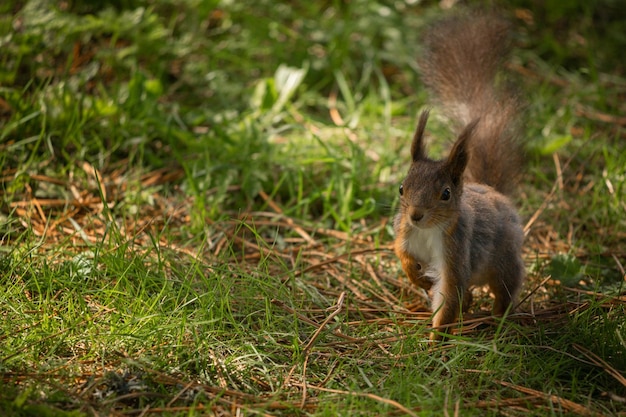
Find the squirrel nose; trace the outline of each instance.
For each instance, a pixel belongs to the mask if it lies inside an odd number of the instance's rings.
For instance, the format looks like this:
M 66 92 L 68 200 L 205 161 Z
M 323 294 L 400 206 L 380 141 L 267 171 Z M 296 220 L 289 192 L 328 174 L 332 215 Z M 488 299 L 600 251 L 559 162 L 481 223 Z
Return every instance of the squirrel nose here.
M 418 223 L 424 218 L 424 214 L 422 211 L 414 210 L 411 214 L 410 216 L 412 221 L 416 223 Z

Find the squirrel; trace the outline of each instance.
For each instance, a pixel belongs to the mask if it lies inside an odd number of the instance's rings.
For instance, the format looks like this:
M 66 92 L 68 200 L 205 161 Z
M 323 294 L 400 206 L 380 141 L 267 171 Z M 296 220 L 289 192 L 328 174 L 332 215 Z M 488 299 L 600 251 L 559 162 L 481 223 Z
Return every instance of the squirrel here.
M 412 161 L 406 177 L 399 187 L 400 208 L 394 219 L 395 240 L 394 249 L 407 276 L 413 284 L 428 291 L 433 311 L 431 341 L 443 339 L 461 312 L 471 301 L 470 287 L 488 284 L 495 298 L 493 309 L 494 315 L 503 315 L 513 307 L 525 278 L 525 268 L 521 254 L 524 234 L 520 218 L 509 197 L 521 174 L 523 154 L 519 125 L 523 106 L 515 90 L 500 77 L 509 49 L 509 22 L 493 13 L 472 11 L 462 15 L 452 15 L 430 27 L 424 38 L 424 53 L 418 62 L 423 82 L 437 98 L 460 132 L 447 157 L 441 160 L 432 160 L 427 155 L 424 137 L 429 111 L 421 112 L 410 150 Z

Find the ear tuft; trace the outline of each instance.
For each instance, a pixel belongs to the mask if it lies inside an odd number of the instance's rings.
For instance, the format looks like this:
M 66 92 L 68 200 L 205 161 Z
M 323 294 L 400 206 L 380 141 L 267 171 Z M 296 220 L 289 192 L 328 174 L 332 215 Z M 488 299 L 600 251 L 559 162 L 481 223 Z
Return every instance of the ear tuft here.
M 450 152 L 446 161 L 446 167 L 450 173 L 454 184 L 458 184 L 461 180 L 469 159 L 469 154 L 468 147 L 477 125 L 480 119 L 476 119 L 468 124 L 458 137 Z
M 423 110 L 420 116 L 417 127 L 412 141 L 411 150 L 411 154 L 413 162 L 415 162 L 426 158 L 426 155 L 424 141 L 424 133 L 426 125 L 429 115 L 429 110 Z

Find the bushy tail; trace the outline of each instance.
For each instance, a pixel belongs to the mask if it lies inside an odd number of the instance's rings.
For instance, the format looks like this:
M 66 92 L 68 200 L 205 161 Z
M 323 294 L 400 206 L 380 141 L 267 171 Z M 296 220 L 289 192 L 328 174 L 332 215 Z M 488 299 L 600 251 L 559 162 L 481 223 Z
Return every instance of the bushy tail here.
M 510 47 L 509 26 L 508 22 L 495 14 L 481 11 L 472 11 L 450 16 L 432 26 L 425 34 L 424 43 L 425 50 L 419 63 L 423 80 L 436 96 L 449 116 L 457 122 L 459 130 L 474 120 L 480 119 L 470 145 L 471 152 L 466 174 L 470 181 L 488 184 L 504 194 L 509 194 L 517 182 L 522 166 L 522 149 L 519 133 L 519 117 L 523 107 L 519 98 L 512 88 L 501 75 L 501 69 Z

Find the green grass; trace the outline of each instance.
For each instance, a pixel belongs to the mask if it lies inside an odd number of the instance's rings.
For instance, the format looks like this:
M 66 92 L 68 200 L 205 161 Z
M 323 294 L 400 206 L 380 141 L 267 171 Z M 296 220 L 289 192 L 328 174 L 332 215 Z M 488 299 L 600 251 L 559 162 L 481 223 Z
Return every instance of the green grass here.
M 488 317 L 489 297 L 477 297 L 475 308 L 447 345 L 428 347 L 428 317 L 421 294 L 407 286 L 390 247 L 393 238 L 390 221 L 397 204 L 397 187 L 408 166 L 408 145 L 416 114 L 431 104 L 415 70 L 421 28 L 444 13 L 436 4 L 366 0 L 314 2 L 178 1 L 5 1 L 0 8 L 0 314 L 0 414 L 25 416 L 144 415 L 565 415 L 626 415 L 625 202 L 626 192 L 624 14 L 617 2 L 507 2 L 504 11 L 514 17 L 517 47 L 511 65 L 529 103 L 526 127 L 528 166 L 516 201 L 526 221 L 539 210 L 524 247 L 529 274 L 520 315 L 502 321 Z M 432 133 L 451 137 L 433 107 Z

